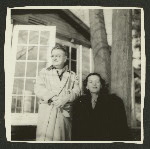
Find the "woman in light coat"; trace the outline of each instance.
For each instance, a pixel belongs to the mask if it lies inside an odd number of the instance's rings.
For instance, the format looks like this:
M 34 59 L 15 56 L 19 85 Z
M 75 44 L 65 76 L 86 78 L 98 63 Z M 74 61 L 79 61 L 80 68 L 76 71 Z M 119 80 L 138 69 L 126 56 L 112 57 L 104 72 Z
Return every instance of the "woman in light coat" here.
M 39 141 L 67 141 L 71 140 L 71 115 L 72 103 L 80 94 L 78 79 L 76 75 L 73 71 L 68 70 L 68 67 L 64 65 L 67 59 L 67 54 L 65 48 L 59 45 L 57 45 L 57 46 L 53 48 L 51 53 L 52 55 L 52 63 L 53 65 L 47 68 L 43 68 L 39 74 L 35 85 L 34 88 L 35 93 L 38 98 L 40 98 L 38 117 L 37 129 L 36 134 L 36 140 Z

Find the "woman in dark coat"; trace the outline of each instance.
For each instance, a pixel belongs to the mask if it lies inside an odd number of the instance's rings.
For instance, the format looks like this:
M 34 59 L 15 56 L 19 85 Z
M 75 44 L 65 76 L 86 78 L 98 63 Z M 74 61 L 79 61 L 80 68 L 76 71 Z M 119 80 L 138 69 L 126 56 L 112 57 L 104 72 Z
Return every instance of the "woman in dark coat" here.
M 85 81 L 85 95 L 81 96 L 78 100 L 75 101 L 73 108 L 72 132 L 72 140 L 77 141 L 122 141 L 129 140 L 130 138 L 125 109 L 124 106 L 122 99 L 113 94 L 108 94 L 108 92 L 104 81 L 99 74 L 95 73 L 90 73 L 87 77 Z

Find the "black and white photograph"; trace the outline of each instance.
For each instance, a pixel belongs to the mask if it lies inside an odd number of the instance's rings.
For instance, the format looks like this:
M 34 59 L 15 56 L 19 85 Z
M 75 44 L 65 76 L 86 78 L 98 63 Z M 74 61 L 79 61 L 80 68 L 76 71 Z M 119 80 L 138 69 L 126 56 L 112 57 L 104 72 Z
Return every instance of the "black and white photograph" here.
M 63 6 L 65 7 L 55 6 L 51 7 L 45 6 L 20 7 L 7 8 L 7 11 L 4 54 L 5 84 L 5 115 L 6 137 L 8 141 L 17 142 L 50 143 L 101 143 L 124 142 L 142 144 L 144 139 L 143 128 L 143 113 L 145 93 L 145 60 L 144 17 L 144 12 L 142 8 L 130 7 L 117 7 L 77 6 Z

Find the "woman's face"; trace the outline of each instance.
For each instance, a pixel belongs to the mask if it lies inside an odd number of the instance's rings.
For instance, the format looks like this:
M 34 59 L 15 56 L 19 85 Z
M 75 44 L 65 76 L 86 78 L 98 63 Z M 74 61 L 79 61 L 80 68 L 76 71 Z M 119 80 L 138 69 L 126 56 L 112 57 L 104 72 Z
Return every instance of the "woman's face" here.
M 88 77 L 87 85 L 87 89 L 89 89 L 91 93 L 98 93 L 100 91 L 101 85 L 100 79 L 97 75 L 93 75 Z

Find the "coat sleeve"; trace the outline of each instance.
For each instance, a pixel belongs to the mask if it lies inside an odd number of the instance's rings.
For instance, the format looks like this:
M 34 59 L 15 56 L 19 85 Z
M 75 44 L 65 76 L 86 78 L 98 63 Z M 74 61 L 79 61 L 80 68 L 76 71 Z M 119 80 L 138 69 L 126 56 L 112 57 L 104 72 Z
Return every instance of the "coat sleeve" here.
M 50 91 L 50 90 L 46 88 L 45 79 L 46 70 L 44 69 L 43 68 L 40 72 L 38 78 L 37 76 L 37 80 L 35 84 L 34 85 L 34 91 L 37 97 L 41 99 L 43 101 L 47 103 L 49 99 L 50 99 L 57 94 L 56 92 L 52 91 Z

